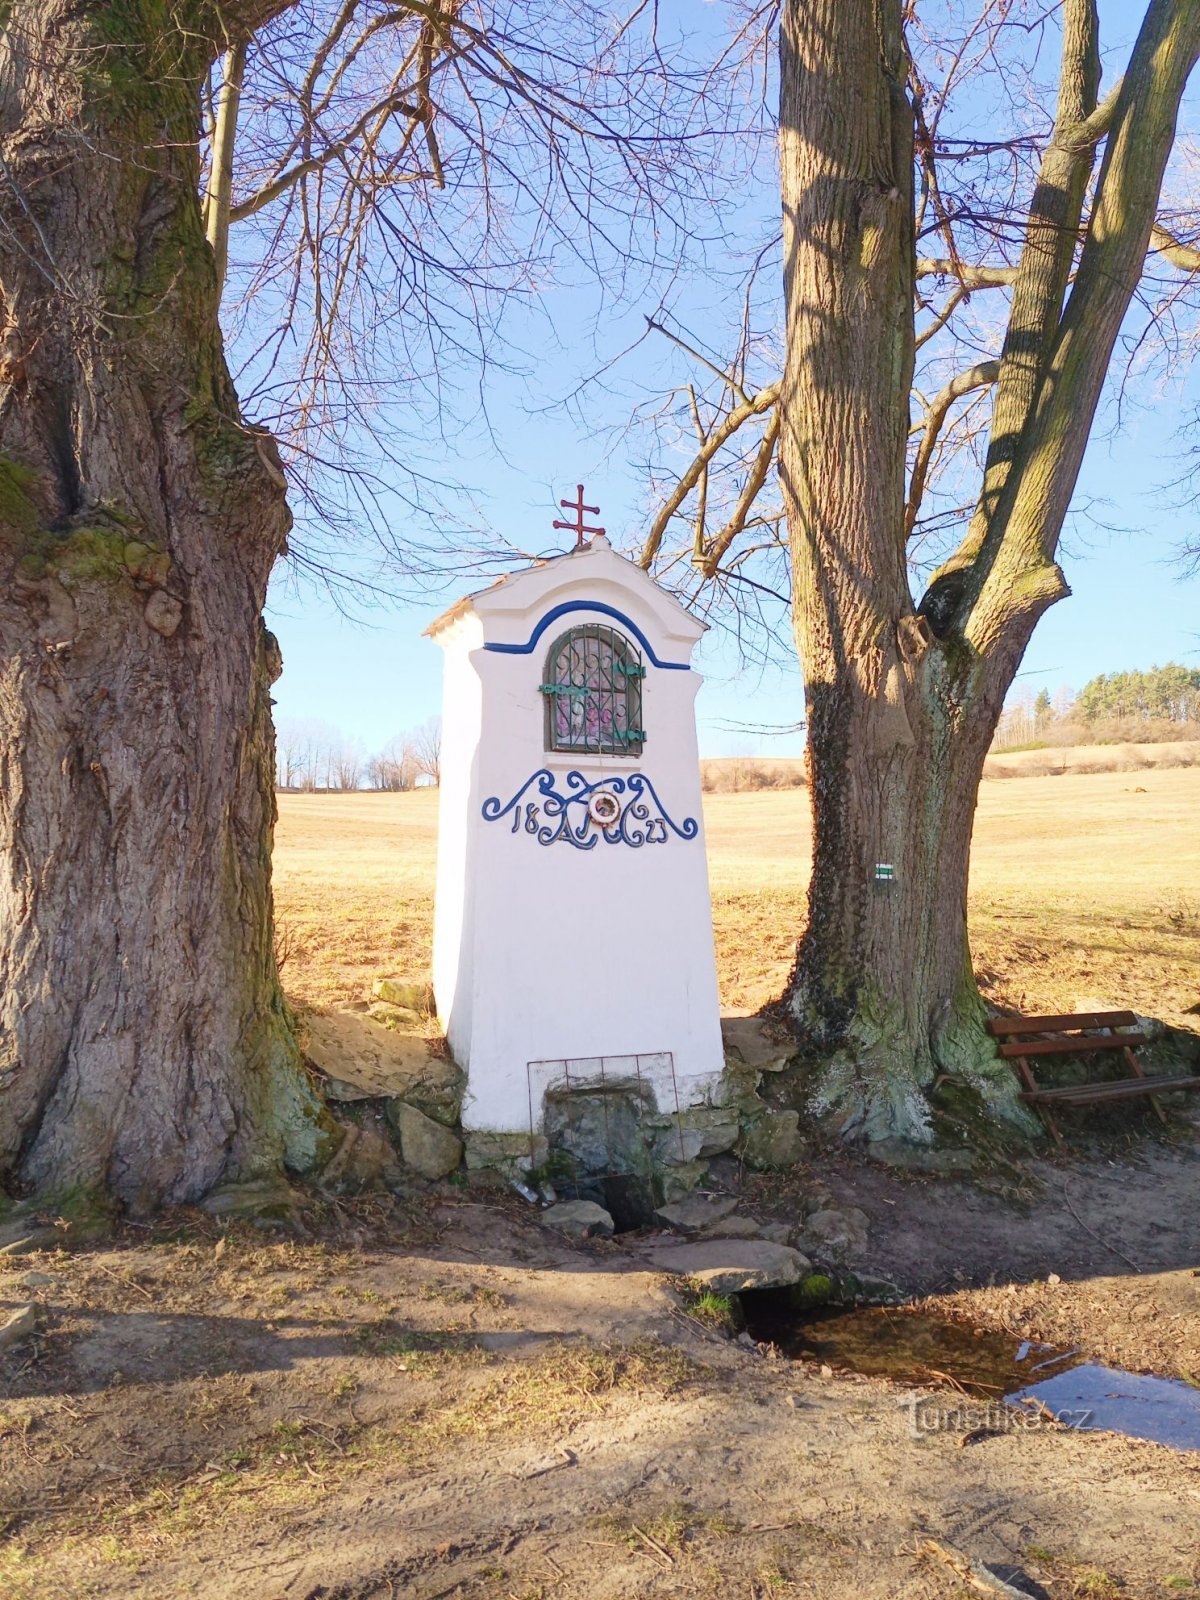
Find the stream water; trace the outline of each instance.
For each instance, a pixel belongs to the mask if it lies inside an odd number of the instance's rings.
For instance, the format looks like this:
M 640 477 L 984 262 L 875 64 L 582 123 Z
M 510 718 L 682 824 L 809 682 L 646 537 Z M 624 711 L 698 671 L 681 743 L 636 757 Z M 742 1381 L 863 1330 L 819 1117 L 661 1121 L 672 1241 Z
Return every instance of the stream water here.
M 885 1377 L 914 1386 L 946 1387 L 979 1400 L 1003 1401 L 1032 1413 L 1043 1407 L 1059 1419 L 1081 1429 L 1112 1431 L 1186 1450 L 1200 1450 L 1200 1390 L 1176 1379 L 1133 1374 L 1087 1362 L 1079 1350 L 1061 1350 L 967 1324 L 950 1322 L 898 1306 L 799 1310 L 785 1291 L 762 1291 L 741 1296 L 747 1331 L 759 1342 L 771 1342 L 790 1359 L 825 1364 L 835 1369 Z

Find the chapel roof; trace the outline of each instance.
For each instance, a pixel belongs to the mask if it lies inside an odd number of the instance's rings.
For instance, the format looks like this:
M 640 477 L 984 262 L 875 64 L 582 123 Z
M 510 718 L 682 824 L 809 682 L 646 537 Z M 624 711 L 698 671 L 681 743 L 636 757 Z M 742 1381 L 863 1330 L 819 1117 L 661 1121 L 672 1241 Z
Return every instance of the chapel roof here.
M 704 629 L 708 625 L 699 623 L 681 602 L 655 582 L 641 566 L 614 550 L 604 533 L 599 533 L 587 543 L 553 555 L 536 559 L 528 565 L 503 574 L 492 582 L 461 597 L 423 629 L 423 636 L 433 638 L 454 622 L 474 609 L 477 601 L 551 564 L 567 563 L 603 552 L 612 555 L 629 567 L 632 579 L 649 585 L 694 623 Z

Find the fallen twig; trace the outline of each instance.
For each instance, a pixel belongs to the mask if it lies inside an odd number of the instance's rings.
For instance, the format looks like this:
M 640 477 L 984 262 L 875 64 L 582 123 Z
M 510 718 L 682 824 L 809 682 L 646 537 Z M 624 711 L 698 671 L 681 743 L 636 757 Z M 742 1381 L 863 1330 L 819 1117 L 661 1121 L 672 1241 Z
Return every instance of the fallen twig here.
M 1080 1227 L 1095 1240 L 1124 1262 L 1135 1272 L 1142 1272 L 1139 1264 L 1088 1225 L 1075 1209 L 1065 1186 L 1060 1185 L 1059 1189 L 1067 1208 Z
M 631 1531 L 639 1537 L 662 1556 L 671 1567 L 675 1564 L 675 1558 L 667 1549 L 644 1530 L 636 1524 L 631 1524 Z

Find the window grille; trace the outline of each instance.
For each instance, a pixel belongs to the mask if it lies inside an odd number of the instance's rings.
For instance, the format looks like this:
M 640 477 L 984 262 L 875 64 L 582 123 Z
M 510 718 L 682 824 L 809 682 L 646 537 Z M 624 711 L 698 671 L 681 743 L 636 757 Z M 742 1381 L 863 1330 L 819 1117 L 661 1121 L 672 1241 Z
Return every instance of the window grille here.
M 554 751 L 640 755 L 646 737 L 642 724 L 642 681 L 646 673 L 639 651 L 622 635 L 606 625 L 586 625 L 569 630 L 554 642 L 547 657 L 545 682 L 540 687 L 546 703 L 546 749 Z

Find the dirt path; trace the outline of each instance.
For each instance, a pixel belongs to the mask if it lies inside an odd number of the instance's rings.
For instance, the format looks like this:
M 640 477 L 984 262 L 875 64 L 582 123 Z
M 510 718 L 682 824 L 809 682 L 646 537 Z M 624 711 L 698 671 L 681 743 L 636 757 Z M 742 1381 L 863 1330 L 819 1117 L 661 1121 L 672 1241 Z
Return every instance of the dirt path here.
M 515 1197 L 479 1198 L 445 1189 L 408 1205 L 371 1202 L 308 1218 L 315 1236 L 289 1240 L 183 1213 L 166 1229 L 75 1252 L 0 1259 L 0 1305 L 38 1301 L 43 1329 L 0 1367 L 0 1497 L 6 1521 L 0 1588 L 6 1600 L 199 1596 L 213 1600 L 690 1595 L 955 1596 L 967 1591 L 944 1558 L 924 1552 L 930 1538 L 977 1560 L 1021 1566 L 1053 1597 L 1200 1595 L 1200 1461 L 1159 1447 L 1044 1427 L 972 1438 L 950 1395 L 944 1430 L 914 1437 L 908 1393 L 881 1380 L 826 1375 L 720 1338 L 687 1315 L 636 1239 L 569 1245 L 548 1234 Z M 1020 1263 L 1017 1306 L 999 1288 L 957 1289 L 955 1307 L 1048 1334 L 1052 1314 L 1077 1316 L 1096 1354 L 1109 1352 L 1108 1327 L 1142 1327 L 1126 1297 L 1180 1296 L 1152 1333 L 1178 1366 L 1196 1341 L 1194 1193 L 1194 1150 L 1149 1147 L 1122 1168 L 1077 1164 L 1068 1175 L 1077 1209 L 1110 1194 L 1099 1240 L 1070 1230 L 1071 1215 L 1048 1201 L 1022 1213 L 1000 1198 L 845 1162 L 820 1180 L 869 1212 L 869 1263 L 919 1290 L 1002 1277 Z M 1160 1275 L 1109 1277 L 1112 1243 Z

